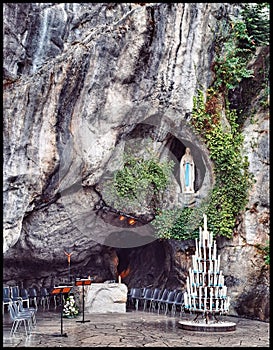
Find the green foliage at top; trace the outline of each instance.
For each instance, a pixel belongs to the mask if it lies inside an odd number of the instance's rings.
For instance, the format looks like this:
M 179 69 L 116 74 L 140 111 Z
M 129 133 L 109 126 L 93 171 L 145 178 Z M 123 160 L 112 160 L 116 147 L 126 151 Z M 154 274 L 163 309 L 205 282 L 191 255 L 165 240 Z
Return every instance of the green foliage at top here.
M 234 89 L 241 82 L 243 78 L 249 78 L 253 76 L 253 71 L 247 68 L 247 63 L 251 55 L 255 49 L 253 38 L 248 33 L 245 22 L 242 21 L 230 22 L 230 29 L 226 38 L 221 37 L 221 41 L 224 41 L 220 51 L 215 60 L 214 68 L 216 76 L 214 86 L 215 89 L 226 92 L 231 89 Z M 220 45 L 218 50 L 220 50 Z
M 243 8 L 242 15 L 244 21 L 249 35 L 253 38 L 255 46 L 260 46 L 269 45 L 270 35 L 269 11 L 269 3 L 246 3 Z

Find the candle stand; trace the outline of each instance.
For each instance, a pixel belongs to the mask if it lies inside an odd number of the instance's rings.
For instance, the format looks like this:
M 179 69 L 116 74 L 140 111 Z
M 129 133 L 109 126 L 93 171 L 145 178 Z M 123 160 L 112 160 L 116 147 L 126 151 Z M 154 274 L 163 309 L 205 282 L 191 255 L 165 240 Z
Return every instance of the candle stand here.
M 236 329 L 236 324 L 232 322 L 224 322 L 219 320 L 218 316 L 225 315 L 229 312 L 230 298 L 227 294 L 227 288 L 224 283 L 224 277 L 220 268 L 220 255 L 217 254 L 216 240 L 213 239 L 213 234 L 207 230 L 207 217 L 204 213 L 204 229 L 199 228 L 199 240 L 195 238 L 196 249 L 195 253 L 192 257 L 192 267 L 190 267 L 186 282 L 186 290 L 184 294 L 184 312 L 195 315 L 194 319 L 190 321 L 179 321 L 179 326 L 184 329 L 202 331 L 231 331 Z

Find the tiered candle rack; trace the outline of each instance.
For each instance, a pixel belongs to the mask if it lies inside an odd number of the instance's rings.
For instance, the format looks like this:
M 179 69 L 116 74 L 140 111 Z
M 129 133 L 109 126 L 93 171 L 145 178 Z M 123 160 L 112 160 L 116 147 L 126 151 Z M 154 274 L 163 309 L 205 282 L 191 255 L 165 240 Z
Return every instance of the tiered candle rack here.
M 193 322 L 198 322 L 197 320 L 200 315 L 202 316 L 206 324 L 210 323 L 214 320 L 219 321 L 216 317 L 218 315 L 223 315 L 228 313 L 230 304 L 230 298 L 227 294 L 227 288 L 224 283 L 224 277 L 222 271 L 220 268 L 220 254 L 217 255 L 216 240 L 213 239 L 213 234 L 207 230 L 207 217 L 204 213 L 204 230 L 199 226 L 199 242 L 197 238 L 195 239 L 196 249 L 195 253 L 192 257 L 192 268 L 189 268 L 189 274 L 186 283 L 186 291 L 184 294 L 184 311 L 196 314 Z

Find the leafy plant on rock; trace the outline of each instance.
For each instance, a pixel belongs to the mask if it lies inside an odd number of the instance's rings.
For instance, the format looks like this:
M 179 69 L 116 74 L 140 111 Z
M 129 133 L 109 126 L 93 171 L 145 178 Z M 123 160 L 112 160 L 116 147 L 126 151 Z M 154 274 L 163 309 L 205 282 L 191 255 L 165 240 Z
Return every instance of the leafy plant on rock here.
M 106 191 L 105 198 L 112 207 L 118 208 L 125 212 L 155 212 L 157 208 L 161 206 L 161 200 L 164 192 L 168 187 L 174 164 L 173 160 L 161 160 L 154 154 L 148 151 L 143 155 L 134 155 L 132 152 L 124 153 L 123 167 L 115 172 L 112 180 L 105 184 Z

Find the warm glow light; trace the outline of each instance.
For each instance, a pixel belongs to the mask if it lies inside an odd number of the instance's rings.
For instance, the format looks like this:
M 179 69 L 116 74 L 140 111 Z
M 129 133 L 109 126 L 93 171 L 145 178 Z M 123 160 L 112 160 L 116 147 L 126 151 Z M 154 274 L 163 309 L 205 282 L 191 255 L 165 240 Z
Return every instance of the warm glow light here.
M 120 221 L 122 221 L 126 218 L 124 216 L 120 215 L 119 218 Z
M 124 278 L 128 275 L 130 271 L 130 267 L 129 267 L 125 270 L 124 270 L 120 273 L 120 277 L 123 278 Z
M 135 219 L 131 218 L 132 219 L 128 219 L 130 220 L 128 221 L 130 225 L 134 225 L 135 223 Z

